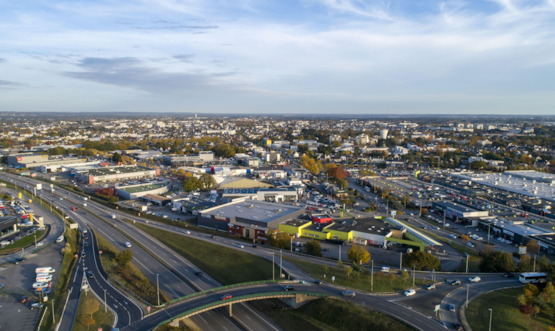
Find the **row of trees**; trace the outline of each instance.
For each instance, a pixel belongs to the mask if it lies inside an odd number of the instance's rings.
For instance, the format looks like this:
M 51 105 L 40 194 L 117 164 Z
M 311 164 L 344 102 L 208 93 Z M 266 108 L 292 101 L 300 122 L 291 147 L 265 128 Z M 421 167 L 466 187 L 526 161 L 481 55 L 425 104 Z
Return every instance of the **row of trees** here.
M 213 176 L 209 174 L 202 174 L 199 178 L 192 176 L 188 177 L 186 176 L 183 181 L 183 186 L 184 191 L 190 192 L 188 191 L 205 190 L 209 190 L 215 188 L 217 185 L 217 183 Z

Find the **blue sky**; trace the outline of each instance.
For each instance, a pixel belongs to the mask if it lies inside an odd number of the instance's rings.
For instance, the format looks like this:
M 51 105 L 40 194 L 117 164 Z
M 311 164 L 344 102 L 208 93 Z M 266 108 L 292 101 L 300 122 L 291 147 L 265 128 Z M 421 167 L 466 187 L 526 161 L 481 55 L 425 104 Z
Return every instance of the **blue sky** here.
M 458 114 L 555 114 L 555 0 L 422 1 L 304 0 L 257 1 L 151 0 L 134 1 L 96 0 L 85 1 L 26 0 L 0 2 L 0 111 L 137 112 L 290 113 L 417 114 L 421 113 Z

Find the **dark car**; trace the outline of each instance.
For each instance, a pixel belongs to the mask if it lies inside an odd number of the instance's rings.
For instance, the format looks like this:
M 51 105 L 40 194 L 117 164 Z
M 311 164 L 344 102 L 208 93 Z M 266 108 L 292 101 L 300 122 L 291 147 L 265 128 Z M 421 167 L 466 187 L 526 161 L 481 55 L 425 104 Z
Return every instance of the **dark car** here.
M 84 247 L 88 247 L 89 243 L 88 245 L 88 242 L 85 242 L 84 245 Z
M 81 258 L 85 258 L 86 257 L 86 253 L 84 251 L 81 256 L 83 257 Z
M 19 302 L 24 304 L 25 303 L 29 300 L 28 299 L 26 296 L 24 296 L 20 298 Z
M 200 277 L 203 275 L 201 271 L 197 271 L 195 274 Z
M 461 285 L 461 281 L 459 280 L 455 280 L 451 282 L 451 285 L 454 286 Z
M 18 260 L 20 262 L 24 262 L 26 259 L 24 257 L 20 257 L 15 260 Z
M 459 323 L 455 323 L 454 328 L 456 330 L 464 330 L 461 324 Z
M 88 278 L 94 278 L 94 275 L 92 271 L 89 271 L 87 272 Z
M 318 279 L 316 279 L 315 278 L 314 283 L 320 285 L 322 284 L 322 281 Z
M 214 235 L 211 236 L 212 239 L 216 239 L 216 236 Z
M 515 276 L 515 274 L 513 273 L 505 273 L 503 276 L 503 277 L 508 278 L 514 278 Z
M 21 262 L 17 259 L 14 259 L 10 262 L 17 265 Z
M 295 291 L 295 287 L 291 285 L 287 285 L 289 286 L 285 286 L 284 289 L 286 291 Z
M 254 248 L 258 248 L 258 245 L 257 244 L 253 244 L 252 247 Z

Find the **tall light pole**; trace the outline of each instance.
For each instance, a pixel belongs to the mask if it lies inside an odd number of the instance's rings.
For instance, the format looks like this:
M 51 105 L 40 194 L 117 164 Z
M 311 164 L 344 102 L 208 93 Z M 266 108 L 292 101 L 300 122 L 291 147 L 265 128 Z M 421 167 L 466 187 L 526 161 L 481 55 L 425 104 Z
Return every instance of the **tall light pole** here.
M 35 253 L 37 249 L 36 236 L 36 235 L 34 235 L 35 247 Z
M 403 252 L 400 252 L 400 265 L 399 269 L 402 270 L 402 256 Z
M 373 292 L 373 271 L 374 263 L 372 259 L 371 261 L 372 265 L 371 270 L 371 292 Z
M 273 260 L 272 267 L 273 267 L 272 270 L 272 275 L 274 282 L 275 280 L 275 252 L 272 252 L 272 262 Z
M 104 297 L 105 301 L 104 299 L 105 303 L 105 313 L 107 313 L 107 308 L 106 293 L 106 289 L 104 289 Z
M 280 250 L 280 273 L 279 277 L 281 280 L 282 276 L 282 250 Z
M 157 276 L 157 292 L 158 302 L 158 306 L 160 306 L 160 300 L 159 285 L 159 274 L 155 275 Z
M 467 284 L 467 291 L 466 304 L 466 308 L 468 307 L 469 297 L 469 284 Z
M 55 316 L 54 307 L 54 303 L 55 299 L 52 299 L 52 310 L 53 324 L 55 324 Z
M 487 309 L 490 311 L 490 316 L 489 327 L 489 331 L 491 331 L 492 317 L 492 309 L 490 308 Z
M 415 285 L 415 269 L 416 265 L 414 265 L 413 268 L 413 288 Z

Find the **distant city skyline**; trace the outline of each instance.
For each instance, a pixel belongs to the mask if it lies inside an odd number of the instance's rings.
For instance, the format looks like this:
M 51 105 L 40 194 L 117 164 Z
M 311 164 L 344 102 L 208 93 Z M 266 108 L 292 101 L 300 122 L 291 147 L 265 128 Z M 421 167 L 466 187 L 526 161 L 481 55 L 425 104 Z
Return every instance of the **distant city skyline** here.
M 281 114 L 465 114 L 552 115 L 555 102 L 555 1 L 500 0 L 482 1 L 378 1 L 344 0 L 255 1 L 151 0 L 117 2 L 105 0 L 90 1 L 30 0 L 0 3 L 0 112 L 161 112 Z

